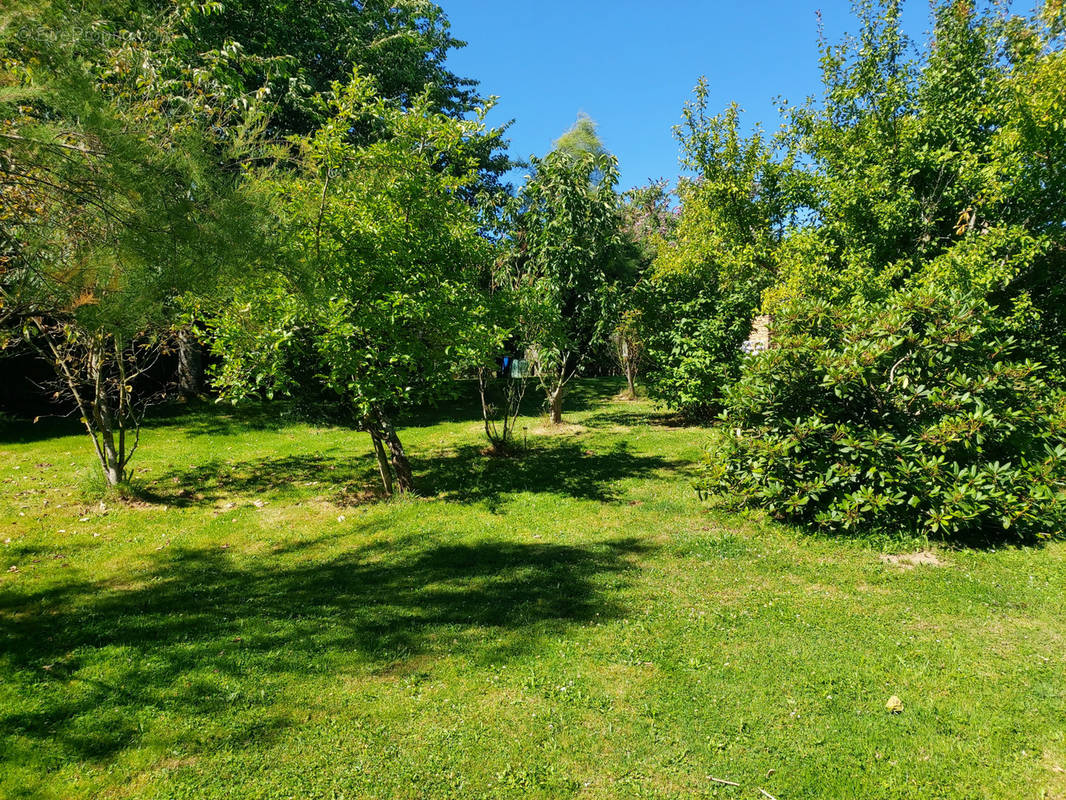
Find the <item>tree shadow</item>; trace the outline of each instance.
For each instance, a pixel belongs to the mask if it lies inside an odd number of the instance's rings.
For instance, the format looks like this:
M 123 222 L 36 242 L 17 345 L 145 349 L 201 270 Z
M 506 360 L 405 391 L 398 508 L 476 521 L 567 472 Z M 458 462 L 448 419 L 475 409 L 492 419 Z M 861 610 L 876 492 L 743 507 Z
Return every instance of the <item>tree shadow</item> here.
M 25 593 L 10 585 L 0 592 L 0 637 L 6 682 L 14 683 L 16 699 L 0 714 L 0 729 L 51 748 L 64 760 L 108 760 L 139 743 L 140 719 L 178 715 L 183 727 L 152 734 L 172 738 L 166 746 L 177 748 L 261 746 L 290 724 L 291 707 L 272 703 L 273 692 L 316 672 L 344 670 L 367 676 L 406 673 L 416 662 L 421 670 L 436 657 L 461 655 L 477 663 L 498 663 L 535 649 L 546 637 L 559 636 L 567 627 L 623 614 L 620 600 L 632 557 L 649 549 L 632 538 L 585 546 L 484 541 L 470 544 L 432 543 L 422 535 L 404 540 L 381 540 L 326 558 L 276 551 L 255 557 L 216 549 L 176 550 L 163 555 L 132 584 L 82 581 Z M 204 744 L 188 731 L 225 721 L 222 737 Z
M 183 435 L 194 436 L 227 436 L 250 432 L 277 431 L 309 420 L 293 411 L 290 405 L 280 401 L 275 403 L 259 402 L 249 402 L 239 406 L 223 405 L 201 400 L 194 400 L 189 402 L 173 402 L 153 408 L 142 425 L 144 430 L 164 429 L 174 425 L 180 426 Z
M 619 481 L 665 471 L 686 475 L 693 465 L 652 455 L 634 454 L 625 442 L 618 442 L 609 450 L 593 451 L 580 441 L 541 440 L 515 457 L 487 457 L 482 446 L 469 445 L 435 456 L 412 456 L 417 493 L 466 504 L 485 503 L 493 512 L 498 511 L 509 494 L 521 492 L 544 493 L 599 502 L 613 502 L 621 499 Z M 228 463 L 216 459 L 191 468 L 164 473 L 136 486 L 138 500 L 181 507 L 213 503 L 242 496 L 252 498 L 291 497 L 301 494 L 329 494 L 341 505 L 375 499 L 378 481 L 375 463 L 371 454 L 350 455 L 342 459 L 320 454 L 304 454 Z
M 303 454 L 230 463 L 215 459 L 190 468 L 163 473 L 135 486 L 138 499 L 146 502 L 172 505 L 180 507 L 213 502 L 232 496 L 291 496 L 310 491 L 317 492 L 349 493 L 353 487 L 363 488 L 376 485 L 377 475 L 372 456 L 368 454 L 353 454 L 342 459 L 319 454 Z
M 618 501 L 621 493 L 618 484 L 621 479 L 643 477 L 658 471 L 684 469 L 686 463 L 667 460 L 659 456 L 633 454 L 625 442 L 616 443 L 609 451 L 594 452 L 581 442 L 567 441 L 553 441 L 538 444 L 515 458 L 487 458 L 480 447 L 469 445 L 461 447 L 453 454 L 421 459 L 417 463 L 420 485 L 427 493 L 462 503 L 486 502 L 493 511 L 498 510 L 507 494 L 518 492 L 548 493 L 572 498 L 606 502 Z
M 472 380 L 456 381 L 456 390 L 453 398 L 432 406 L 426 406 L 415 410 L 403 420 L 406 426 L 431 426 L 443 423 L 479 422 L 482 418 L 481 405 L 476 382 Z M 620 378 L 584 378 L 570 382 L 564 401 L 564 415 L 589 411 L 611 401 L 624 383 Z M 546 399 L 535 378 L 530 377 L 521 407 L 521 416 L 537 417 L 547 413 Z
M 76 417 L 66 416 L 45 416 L 35 421 L 27 418 L 13 417 L 0 417 L 0 443 L 15 444 L 28 444 L 42 442 L 58 438 L 80 436 L 86 436 L 85 428 Z
M 605 428 L 617 426 L 628 427 L 648 426 L 668 429 L 699 426 L 700 422 L 687 419 L 676 412 L 657 410 L 609 410 L 599 412 L 584 422 L 588 428 Z M 710 426 L 704 423 L 705 428 Z

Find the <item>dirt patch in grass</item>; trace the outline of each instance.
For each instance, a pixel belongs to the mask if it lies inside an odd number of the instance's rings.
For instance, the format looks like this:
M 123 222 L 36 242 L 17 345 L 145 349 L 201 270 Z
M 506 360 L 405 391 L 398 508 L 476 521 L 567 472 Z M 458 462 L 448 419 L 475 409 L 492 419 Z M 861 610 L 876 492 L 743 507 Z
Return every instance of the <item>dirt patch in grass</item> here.
M 586 433 L 589 429 L 584 425 L 573 423 L 564 422 L 557 424 L 552 424 L 548 422 L 543 422 L 528 428 L 528 433 L 536 436 L 547 435 L 576 435 Z
M 365 487 L 358 487 L 348 486 L 343 488 L 332 497 L 333 505 L 343 508 L 347 508 L 362 506 L 378 502 L 384 498 L 378 491 Z
M 907 570 L 911 570 L 918 566 L 944 566 L 947 564 L 931 551 L 924 550 L 913 553 L 901 554 L 882 554 L 880 557 L 881 562 Z

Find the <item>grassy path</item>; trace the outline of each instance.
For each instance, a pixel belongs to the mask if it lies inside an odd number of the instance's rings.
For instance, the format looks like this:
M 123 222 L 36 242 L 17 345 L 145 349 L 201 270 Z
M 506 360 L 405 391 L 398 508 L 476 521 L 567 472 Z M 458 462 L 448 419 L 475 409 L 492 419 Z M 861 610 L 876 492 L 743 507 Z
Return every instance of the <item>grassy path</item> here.
M 386 504 L 372 499 L 373 467 L 363 434 L 279 421 L 271 412 L 238 415 L 207 408 L 153 423 L 137 459 L 144 502 L 102 505 L 87 497 L 87 443 L 56 428 L 0 430 L 0 798 L 694 798 L 820 798 L 1064 798 L 1066 790 L 1066 543 L 1030 549 L 937 551 L 943 566 L 895 567 L 871 543 L 817 539 L 776 525 L 706 511 L 687 484 L 704 436 L 700 430 L 672 427 L 647 404 L 613 401 L 614 381 L 582 383 L 563 431 L 548 435 L 536 415 L 523 420 L 532 451 L 522 459 L 486 459 L 472 404 L 427 416 L 403 432 L 424 496 Z M 904 702 L 899 715 L 884 710 L 892 694 Z

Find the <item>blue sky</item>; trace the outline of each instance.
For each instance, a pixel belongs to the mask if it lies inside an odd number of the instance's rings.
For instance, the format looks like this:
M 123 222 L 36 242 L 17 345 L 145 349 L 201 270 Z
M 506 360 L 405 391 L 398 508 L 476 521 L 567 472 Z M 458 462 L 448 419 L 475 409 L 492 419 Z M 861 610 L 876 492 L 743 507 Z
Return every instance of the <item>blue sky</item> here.
M 858 29 L 847 0 L 748 0 L 744 2 L 668 0 L 658 3 L 617 0 L 438 0 L 451 20 L 453 35 L 468 42 L 468 47 L 451 55 L 448 65 L 461 76 L 479 79 L 483 93 L 499 95 L 499 104 L 490 121 L 498 124 L 515 117 L 510 133 L 512 153 L 518 156 L 543 155 L 582 110 L 596 121 L 606 146 L 620 159 L 622 189 L 660 177 L 674 180 L 679 173 L 678 148 L 671 131 L 700 74 L 710 81 L 712 109 L 736 100 L 745 110 L 746 125 L 761 120 L 768 129 L 778 125 L 774 98 L 781 95 L 795 102 L 819 90 L 816 11 L 821 9 L 826 32 L 831 42 Z M 905 8 L 905 28 L 913 38 L 922 39 L 928 26 L 927 0 L 912 0 Z

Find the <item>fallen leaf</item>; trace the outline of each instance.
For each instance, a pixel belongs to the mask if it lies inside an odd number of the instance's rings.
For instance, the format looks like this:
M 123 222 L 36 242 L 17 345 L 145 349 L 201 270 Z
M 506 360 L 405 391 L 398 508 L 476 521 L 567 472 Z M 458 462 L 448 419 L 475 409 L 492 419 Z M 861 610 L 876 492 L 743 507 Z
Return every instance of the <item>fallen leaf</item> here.
M 903 709 L 903 704 L 901 700 L 898 696 L 894 695 L 887 700 L 885 708 L 892 713 L 901 713 Z

